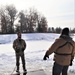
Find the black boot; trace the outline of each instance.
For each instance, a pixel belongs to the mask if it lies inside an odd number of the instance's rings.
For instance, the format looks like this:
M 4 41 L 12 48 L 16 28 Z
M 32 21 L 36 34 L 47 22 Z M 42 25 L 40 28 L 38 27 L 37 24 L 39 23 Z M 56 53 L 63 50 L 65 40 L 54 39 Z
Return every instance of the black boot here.
M 24 73 L 26 73 L 27 75 L 27 71 L 24 65 L 23 68 Z
M 17 66 L 16 72 L 19 72 L 19 66 Z

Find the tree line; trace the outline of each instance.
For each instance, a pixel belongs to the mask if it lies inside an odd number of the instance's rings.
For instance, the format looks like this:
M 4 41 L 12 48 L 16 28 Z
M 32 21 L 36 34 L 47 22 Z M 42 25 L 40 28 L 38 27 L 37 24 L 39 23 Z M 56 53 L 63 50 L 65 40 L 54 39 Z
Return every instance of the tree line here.
M 57 27 L 55 28 L 53 27 L 49 27 L 48 30 L 49 33 L 61 33 L 62 29 L 61 27 Z M 75 33 L 75 28 L 71 29 L 70 27 L 70 33 Z
M 52 27 L 48 27 L 48 25 L 46 17 L 40 13 L 35 9 L 33 8 L 28 9 L 30 10 L 24 10 L 18 11 L 14 5 L 5 5 L 7 6 L 0 7 L 0 33 L 4 34 L 8 34 L 17 33 L 15 32 L 21 31 L 23 33 L 30 33 L 37 32 L 42 33 L 49 32 L 60 33 L 60 31 L 63 30 L 59 27 L 56 28 Z M 74 32 L 75 32 L 75 28 L 71 31 Z
M 14 5 L 7 5 L 5 6 L 0 8 L 0 32 L 3 33 L 14 33 L 18 31 L 20 31 L 24 33 L 30 32 L 28 33 L 37 32 L 47 32 L 48 24 L 47 26 L 47 21 L 45 16 L 37 12 L 37 10 L 33 8 L 28 9 L 30 10 L 27 10 L 23 11 L 25 10 L 17 11 L 17 10 Z M 14 22 L 18 21 L 17 22 L 17 23 Z

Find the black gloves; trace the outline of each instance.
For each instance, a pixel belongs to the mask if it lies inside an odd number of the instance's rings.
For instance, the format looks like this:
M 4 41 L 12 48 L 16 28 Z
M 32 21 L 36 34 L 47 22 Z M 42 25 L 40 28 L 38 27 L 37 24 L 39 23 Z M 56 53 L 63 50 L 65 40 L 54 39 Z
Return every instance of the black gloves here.
M 16 53 L 19 53 L 19 50 L 15 50 Z
M 73 64 L 74 55 L 72 55 L 71 58 L 70 62 L 70 66 L 74 65 Z
M 72 62 L 73 60 L 70 61 L 70 66 L 72 66 Z
M 49 57 L 46 53 L 43 59 L 43 60 L 47 60 L 48 57 L 49 59 Z

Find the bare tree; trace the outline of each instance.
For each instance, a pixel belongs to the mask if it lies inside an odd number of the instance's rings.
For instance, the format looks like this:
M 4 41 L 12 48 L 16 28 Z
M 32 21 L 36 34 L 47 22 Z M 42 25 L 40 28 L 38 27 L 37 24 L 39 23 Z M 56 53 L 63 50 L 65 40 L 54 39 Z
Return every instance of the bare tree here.
M 42 16 L 39 24 L 40 24 L 39 28 L 40 26 L 41 32 L 47 32 L 47 29 L 48 27 L 46 18 L 43 16 L 43 18 Z
M 30 8 L 29 11 L 28 19 L 29 23 L 28 21 L 28 26 L 29 32 L 34 32 L 36 28 L 36 24 L 38 23 L 38 15 L 37 10 L 33 9 L 35 8 Z
M 12 33 L 13 32 L 13 28 L 15 19 L 17 12 L 16 8 L 14 8 L 16 7 L 12 5 L 8 5 L 7 7 L 6 5 L 6 9 L 10 19 L 10 20 L 9 24 L 10 22 L 9 27 L 9 32 Z
M 0 15 L 1 25 L 1 29 L 2 33 L 7 33 L 7 28 L 9 20 L 9 18 L 6 11 L 4 7 L 0 9 Z
M 56 27 L 55 32 L 57 33 L 59 33 L 63 30 L 59 27 Z
M 28 18 L 24 11 L 22 11 L 19 13 L 19 17 L 20 21 L 19 19 L 20 25 L 21 29 L 20 27 L 21 32 L 27 32 L 28 22 Z

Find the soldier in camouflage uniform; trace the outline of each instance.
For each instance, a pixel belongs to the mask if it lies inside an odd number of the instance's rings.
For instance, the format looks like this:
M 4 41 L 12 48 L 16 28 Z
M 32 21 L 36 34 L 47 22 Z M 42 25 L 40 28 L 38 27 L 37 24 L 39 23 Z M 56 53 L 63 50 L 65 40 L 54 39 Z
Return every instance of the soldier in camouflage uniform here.
M 15 49 L 16 59 L 16 64 L 17 68 L 16 72 L 19 72 L 19 63 L 20 57 L 21 57 L 23 68 L 24 72 L 26 72 L 25 61 L 24 55 L 24 51 L 26 48 L 26 44 L 24 40 L 22 39 L 21 38 L 21 33 L 19 31 L 17 34 L 18 37 L 15 41 L 14 39 L 13 45 L 14 51 Z

